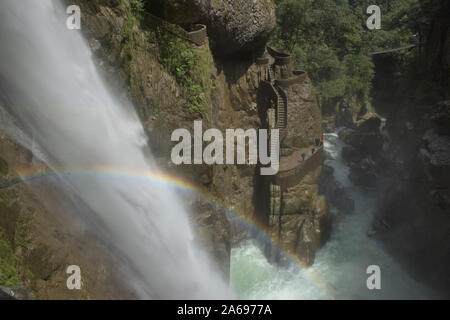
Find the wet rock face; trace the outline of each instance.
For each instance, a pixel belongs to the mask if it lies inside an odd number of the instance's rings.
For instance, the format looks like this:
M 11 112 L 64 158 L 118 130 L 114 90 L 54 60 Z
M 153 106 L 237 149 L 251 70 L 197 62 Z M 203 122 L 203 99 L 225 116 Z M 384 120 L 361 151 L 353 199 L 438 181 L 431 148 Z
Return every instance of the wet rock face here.
M 436 184 L 438 188 L 447 188 L 450 180 L 450 136 L 446 135 L 440 135 L 436 129 L 430 129 L 423 135 L 423 146 L 420 150 L 421 159 L 422 159 L 428 179 Z
M 364 128 L 362 131 L 358 128 L 357 130 L 348 129 L 342 130 L 339 134 L 340 139 L 348 145 L 345 152 L 347 153 L 347 155 L 343 155 L 344 157 L 348 155 L 351 158 L 360 158 L 369 155 L 376 155 L 381 152 L 383 144 L 383 138 L 379 130 L 375 131 L 365 131 L 368 129 Z M 359 155 L 354 154 L 359 152 Z
M 377 179 L 376 175 L 378 168 L 376 163 L 383 163 L 383 146 L 385 139 L 380 131 L 381 119 L 368 113 L 365 117 L 356 123 L 356 128 L 352 129 L 344 129 L 339 132 L 339 136 L 342 141 L 346 143 L 342 150 L 342 157 L 350 165 L 350 170 L 349 179 L 356 185 L 363 187 L 372 188 L 376 186 Z
M 431 164 L 438 166 L 450 166 L 450 136 L 439 135 L 435 129 L 429 129 L 423 137 L 425 155 L 428 159 Z
M 65 200 L 58 195 L 53 185 L 44 179 L 23 184 L 17 172 L 19 168 L 34 166 L 36 170 L 46 169 L 28 150 L 17 144 L 0 132 L 0 159 L 6 169 L 0 175 L 0 299 L 104 299 L 126 299 L 134 296 L 129 294 L 126 284 L 117 282 L 116 271 L 110 258 L 104 253 L 105 248 L 99 242 L 72 225 L 73 217 L 60 206 Z M 73 264 L 79 265 L 83 275 L 83 285 L 81 290 L 67 290 L 66 283 L 67 278 L 66 267 Z M 1 185 L 2 178 L 6 181 L 6 185 Z
M 411 101 L 402 102 L 399 109 L 394 109 L 388 117 L 386 130 L 388 134 L 385 142 L 383 158 L 387 160 L 383 164 L 376 160 L 381 184 L 378 190 L 379 200 L 377 205 L 372 234 L 380 241 L 394 258 L 401 263 L 403 268 L 421 282 L 442 293 L 447 299 L 450 295 L 450 279 L 447 274 L 450 267 L 450 250 L 446 244 L 450 243 L 450 133 L 447 126 L 450 122 L 449 103 L 444 101 L 431 104 L 427 98 L 416 102 L 419 109 L 426 100 L 426 106 L 419 112 L 411 114 Z M 398 95 L 404 95 L 403 90 Z
M 449 212 L 450 204 L 450 136 L 440 134 L 439 128 L 429 128 L 422 132 L 406 132 L 394 137 L 390 147 L 389 160 L 384 169 L 394 173 L 386 190 L 382 194 L 377 216 L 374 223 L 377 239 L 381 240 L 392 254 L 403 263 L 405 268 L 421 281 L 427 283 L 444 294 L 447 299 L 450 295 L 450 279 L 447 274 L 450 266 L 450 252 L 447 245 L 450 240 L 450 216 Z
M 217 270 L 220 270 L 223 277 L 228 277 L 230 273 L 230 260 L 231 246 L 230 225 L 227 220 L 225 210 L 214 204 L 203 199 L 197 198 L 192 204 L 191 212 L 196 212 L 194 219 L 195 219 L 195 227 L 198 232 L 194 233 L 199 237 L 200 242 L 214 262 Z
M 283 190 L 277 186 L 273 186 L 273 192 L 271 192 L 271 206 L 274 210 L 271 212 L 269 224 L 271 236 L 280 244 L 284 251 L 280 251 L 278 247 L 268 244 L 266 246 L 265 253 L 268 260 L 282 266 L 288 266 L 290 261 L 284 252 L 288 252 L 295 257 L 305 266 L 309 266 L 313 264 L 317 250 L 326 242 L 329 236 L 331 226 L 331 222 L 327 203 L 324 196 L 318 194 L 319 187 L 317 183 L 321 172 L 321 166 L 307 174 L 297 185 Z
M 358 130 L 362 132 L 369 132 L 367 133 L 374 132 L 378 132 L 381 125 L 381 121 L 380 118 L 376 117 L 369 117 L 368 119 L 362 122 L 361 123 L 358 127 Z

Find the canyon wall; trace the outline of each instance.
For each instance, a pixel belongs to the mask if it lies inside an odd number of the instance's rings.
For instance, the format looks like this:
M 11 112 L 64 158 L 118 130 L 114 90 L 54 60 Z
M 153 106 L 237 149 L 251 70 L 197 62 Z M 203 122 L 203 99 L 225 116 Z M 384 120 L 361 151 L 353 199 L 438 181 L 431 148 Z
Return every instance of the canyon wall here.
M 382 240 L 390 252 L 401 261 L 407 270 L 423 281 L 437 290 L 446 297 L 450 297 L 450 284 L 448 273 L 450 266 L 450 217 L 449 213 L 450 203 L 450 99 L 450 71 L 450 28 L 449 3 L 441 3 L 441 9 L 437 11 L 428 30 L 425 45 L 418 54 L 415 72 L 407 74 L 399 80 L 386 79 L 390 74 L 381 74 L 378 83 L 392 84 L 389 89 L 382 85 L 384 92 L 376 99 L 383 104 L 387 120 L 387 140 L 384 149 L 384 168 L 390 175 L 387 180 L 396 182 L 386 186 L 386 191 L 382 193 L 378 218 L 374 223 L 378 238 Z M 380 60 L 376 63 L 389 72 L 389 60 Z M 384 97 L 391 95 L 390 102 Z
M 235 165 L 187 165 L 175 166 L 170 159 L 171 148 L 175 143 L 170 141 L 171 133 L 178 128 L 185 128 L 192 132 L 194 120 L 203 120 L 203 130 L 213 127 L 223 130 L 230 128 L 265 128 L 264 110 L 258 104 L 258 92 L 267 69 L 255 61 L 264 51 L 266 41 L 275 24 L 274 4 L 267 0 L 255 1 L 243 11 L 234 4 L 225 8 L 206 6 L 200 1 L 180 1 L 169 7 L 161 6 L 149 13 L 143 7 L 137 6 L 138 2 L 129 0 L 97 1 L 74 0 L 69 3 L 80 5 L 82 12 L 82 29 L 102 76 L 119 100 L 132 100 L 148 134 L 150 147 L 158 164 L 162 170 L 194 185 L 199 192 L 182 195 L 196 229 L 196 234 L 203 246 L 212 256 L 225 277 L 229 277 L 230 249 L 250 235 L 229 222 L 226 216 L 243 217 L 269 232 L 292 254 L 309 266 L 313 261 L 315 252 L 326 239 L 329 229 L 328 209 L 324 197 L 318 194 L 318 181 L 321 171 L 321 159 L 293 185 L 282 190 L 280 217 L 278 227 L 270 224 L 271 183 L 260 176 L 257 166 Z M 2 191 L 0 227 L 5 231 L 0 238 L 4 241 L 8 259 L 20 259 L 20 271 L 12 274 L 14 281 L 4 282 L 11 286 L 20 283 L 31 289 L 32 296 L 38 298 L 126 298 L 134 296 L 115 278 L 114 259 L 106 254 L 103 245 L 86 233 L 70 226 L 73 215 L 63 213 L 66 208 L 59 205 L 58 195 L 51 185 L 37 183 L 31 191 L 21 183 L 13 185 L 4 181 L 17 180 L 16 163 L 29 167 L 41 165 L 30 153 L 3 136 L 0 142 L 0 160 Z M 288 89 L 289 103 L 288 117 L 290 134 L 287 144 L 292 148 L 309 148 L 317 137 L 322 135 L 320 110 L 312 93 L 309 81 L 305 74 L 304 80 Z M 182 24 L 203 23 L 207 25 L 209 38 L 204 44 L 198 45 L 181 37 L 175 26 L 163 22 L 161 18 Z M 81 264 L 85 275 L 82 292 L 67 292 L 65 284 L 65 268 L 71 264 Z M 278 252 L 267 256 L 282 265 L 284 260 Z M 179 20 L 187 7 L 192 14 L 187 22 Z M 20 232 L 24 233 L 25 243 L 15 237 Z M 10 227 L 20 225 L 23 218 L 26 228 Z M 231 16 L 233 23 L 227 23 Z
M 450 263 L 450 217 L 449 213 L 450 201 L 449 193 L 450 187 L 450 116 L 449 87 L 450 71 L 450 22 L 448 2 L 434 6 L 435 11 L 430 18 L 431 23 L 423 25 L 424 44 L 405 54 L 406 64 L 400 64 L 397 56 L 390 54 L 373 57 L 376 68 L 376 75 L 372 92 L 374 109 L 380 115 L 370 114 L 354 114 L 348 110 L 337 115 L 340 120 L 339 124 L 352 128 L 341 131 L 339 136 L 346 144 L 343 149 L 342 156 L 350 165 L 349 179 L 355 184 L 365 189 L 372 189 L 378 193 L 378 202 L 373 227 L 368 234 L 379 240 L 393 257 L 399 261 L 406 270 L 418 280 L 433 288 L 446 298 L 450 295 L 450 284 L 448 274 Z M 325 123 L 324 127 L 332 128 L 329 123 Z

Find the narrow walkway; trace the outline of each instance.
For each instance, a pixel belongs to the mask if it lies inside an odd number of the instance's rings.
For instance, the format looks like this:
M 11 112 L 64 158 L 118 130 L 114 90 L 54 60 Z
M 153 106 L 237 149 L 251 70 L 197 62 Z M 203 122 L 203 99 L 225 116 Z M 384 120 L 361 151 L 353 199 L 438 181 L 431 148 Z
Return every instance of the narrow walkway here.
M 297 167 L 308 160 L 311 157 L 312 153 L 312 148 L 315 148 L 317 153 L 317 150 L 321 148 L 316 146 L 311 145 L 310 147 L 303 148 L 295 151 L 289 156 L 284 157 L 280 157 L 280 171 L 287 171 L 293 169 Z M 306 154 L 305 161 L 303 161 L 301 156 L 303 152 L 304 153 Z

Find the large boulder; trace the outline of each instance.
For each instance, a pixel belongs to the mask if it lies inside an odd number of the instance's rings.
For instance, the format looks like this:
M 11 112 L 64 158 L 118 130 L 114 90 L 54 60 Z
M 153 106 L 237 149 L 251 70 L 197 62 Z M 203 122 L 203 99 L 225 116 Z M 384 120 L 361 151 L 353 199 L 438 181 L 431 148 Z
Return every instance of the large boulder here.
M 271 0 L 225 0 L 221 1 L 204 1 L 202 9 L 208 28 L 212 45 L 215 52 L 224 55 L 229 55 L 252 52 L 264 47 L 270 34 L 276 26 L 275 6 Z
M 359 147 L 360 143 L 360 133 L 352 129 L 346 128 L 345 128 L 340 131 L 339 131 L 338 135 L 341 140 L 348 145 L 352 146 L 353 147 Z
M 339 132 L 339 138 L 349 146 L 357 152 L 363 155 L 378 155 L 382 150 L 384 140 L 382 135 L 380 132 L 372 131 L 360 131 L 359 128 L 357 130 L 349 129 L 344 129 Z M 373 123 L 378 121 L 374 120 L 376 121 L 363 122 L 368 124 L 364 130 L 369 130 L 369 128 Z M 343 150 L 343 152 L 349 150 Z
M 146 8 L 151 12 L 159 15 L 173 23 L 181 24 L 200 23 L 206 24 L 208 28 L 208 33 L 213 50 L 216 55 L 227 56 L 241 54 L 248 54 L 264 47 L 270 34 L 276 26 L 275 6 L 272 0 L 223 0 L 219 1 L 197 0 L 169 0 L 165 1 L 157 0 L 146 0 Z
M 365 154 L 370 155 L 378 155 L 381 151 L 382 153 L 383 144 L 384 140 L 382 135 L 379 133 L 374 133 L 376 132 L 372 133 L 368 133 L 361 136 L 360 144 L 360 151 Z
M 357 125 L 357 129 L 362 132 L 379 132 L 380 130 L 381 123 L 381 119 L 377 116 L 373 114 L 368 114 L 360 120 Z

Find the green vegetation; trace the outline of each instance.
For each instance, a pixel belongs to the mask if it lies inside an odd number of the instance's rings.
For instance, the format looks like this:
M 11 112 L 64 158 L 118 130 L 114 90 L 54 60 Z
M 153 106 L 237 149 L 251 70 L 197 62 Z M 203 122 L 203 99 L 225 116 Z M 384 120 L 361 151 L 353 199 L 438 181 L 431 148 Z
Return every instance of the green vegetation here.
M 418 13 L 419 0 L 386 0 L 378 2 L 382 13 L 382 30 L 367 30 L 366 21 L 369 16 L 366 12 L 367 7 L 374 3 L 369 0 L 278 0 L 277 5 L 278 26 L 274 36 L 274 41 L 280 49 L 293 53 L 296 62 L 298 66 L 308 72 L 317 93 L 322 106 L 332 103 L 340 102 L 348 104 L 357 111 L 363 107 L 368 107 L 371 84 L 374 77 L 374 65 L 367 53 L 380 49 L 396 47 L 411 43 L 411 38 L 418 30 L 415 18 Z M 401 52 L 395 55 L 401 64 L 407 52 Z
M 190 45 L 185 41 L 169 34 L 165 34 L 165 41 L 159 41 L 159 56 L 162 63 L 170 74 L 173 75 L 178 84 L 184 89 L 189 107 L 192 112 L 197 112 L 202 113 L 203 98 L 201 94 L 203 89 L 196 76 L 197 67 L 199 64 L 199 58 L 197 54 Z
M 144 11 L 144 2 L 141 0 L 130 0 L 130 8 L 133 15 L 137 17 L 140 17 Z
M 0 158 L 0 175 L 6 176 L 8 174 L 9 170 L 8 164 L 7 163 L 4 159 Z
M 17 207 L 14 205 L 9 205 L 9 195 L 5 192 L 0 192 L 0 285 L 12 286 L 18 284 L 19 278 L 17 268 L 18 260 L 14 253 L 14 237 L 17 220 Z
M 17 270 L 17 259 L 14 254 L 13 250 L 10 244 L 6 239 L 5 233 L 0 227 L 0 285 L 11 286 L 16 286 L 19 282 L 19 276 Z
M 126 11 L 127 15 L 127 19 L 124 24 L 122 35 L 123 37 L 122 41 L 124 44 L 124 70 L 122 70 L 122 77 L 126 78 L 129 73 L 130 77 L 130 91 L 132 91 L 137 84 L 135 82 L 133 77 L 135 64 L 137 63 L 136 58 L 137 53 L 139 50 L 139 48 L 145 47 L 145 44 L 136 28 L 140 23 L 143 7 L 140 0 L 136 0 L 130 1 L 130 6 L 127 6 L 125 2 L 121 0 L 121 7 Z
M 212 55 L 208 48 L 198 48 L 194 45 L 176 36 L 158 23 L 154 23 L 154 32 L 151 36 L 153 41 L 157 43 L 159 52 L 158 57 L 165 68 L 173 77 L 178 84 L 183 89 L 187 104 L 188 111 L 205 116 L 207 112 L 206 106 L 208 105 L 210 98 L 210 91 L 211 87 L 210 80 L 210 68 L 212 60 Z
M 135 79 L 137 64 L 147 63 L 150 59 L 147 55 L 149 51 L 149 43 L 155 43 L 158 49 L 158 57 L 165 68 L 174 78 L 177 83 L 183 90 L 183 96 L 185 97 L 187 110 L 192 113 L 196 113 L 205 116 L 209 99 L 210 83 L 208 74 L 205 78 L 205 73 L 210 71 L 209 63 L 204 56 L 210 56 L 209 50 L 205 48 L 197 48 L 190 43 L 176 36 L 171 32 L 158 19 L 145 13 L 145 2 L 141 0 L 131 0 L 129 6 L 122 0 L 120 5 L 127 13 L 127 20 L 123 29 L 124 55 L 125 62 L 121 74 L 126 79 L 129 74 L 129 93 L 132 98 L 139 97 L 142 89 L 142 79 Z M 154 103 L 147 106 L 143 116 L 148 110 L 153 114 L 158 113 L 160 106 Z M 142 35 L 137 27 L 141 27 L 144 32 Z
M 14 191 L 1 191 L 0 194 L 0 285 L 11 286 L 19 285 L 19 281 L 25 278 L 29 279 L 34 276 L 30 274 L 28 265 L 24 260 L 24 256 L 15 253 L 16 249 L 20 247 L 24 249 L 28 248 L 29 229 L 25 220 L 19 218 L 19 213 L 20 209 L 17 203 L 12 201 L 11 198 L 15 198 Z

